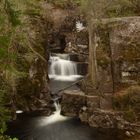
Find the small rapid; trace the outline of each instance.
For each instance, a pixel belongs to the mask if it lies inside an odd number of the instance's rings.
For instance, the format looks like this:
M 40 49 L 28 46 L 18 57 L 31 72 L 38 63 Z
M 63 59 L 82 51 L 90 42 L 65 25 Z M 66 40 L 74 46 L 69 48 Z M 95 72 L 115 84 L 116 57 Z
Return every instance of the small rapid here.
M 53 124 L 58 122 L 65 121 L 69 119 L 70 119 L 70 117 L 62 116 L 61 113 L 61 106 L 56 100 L 54 103 L 55 110 L 51 116 L 47 117 L 44 119 L 42 119 L 41 124 L 40 122 L 41 126 L 43 126 Z

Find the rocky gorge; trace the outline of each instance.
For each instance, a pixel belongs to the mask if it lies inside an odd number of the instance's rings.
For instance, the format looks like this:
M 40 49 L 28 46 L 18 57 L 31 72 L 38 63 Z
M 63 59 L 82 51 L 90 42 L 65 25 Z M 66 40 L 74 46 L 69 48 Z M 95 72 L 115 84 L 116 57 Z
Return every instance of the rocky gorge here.
M 135 77 L 139 76 L 139 57 L 139 43 L 140 23 L 139 25 L 140 17 L 123 17 L 121 18 L 103 19 L 100 26 L 96 28 L 99 28 L 97 54 L 103 54 L 101 55 L 97 55 L 98 73 L 98 80 L 100 83 L 96 90 L 90 85 L 90 81 L 87 79 L 76 83 L 81 86 L 81 91 L 77 90 L 64 91 L 62 95 L 62 99 L 61 103 L 62 109 L 62 114 L 67 116 L 74 117 L 79 117 L 82 122 L 87 123 L 92 127 L 111 128 L 115 128 L 128 131 L 133 137 L 133 133 L 138 132 L 139 134 L 139 122 L 136 123 L 130 122 L 125 118 L 126 112 L 122 110 L 115 110 L 114 103 L 113 94 L 117 93 L 118 94 L 121 92 L 117 86 L 123 85 L 128 87 L 139 82 Z M 48 33 L 48 43 L 49 51 L 55 53 L 65 53 L 76 54 L 76 60 L 73 56 L 73 60 L 75 61 L 87 63 L 88 61 L 88 32 L 86 23 L 85 18 L 81 15 L 75 14 L 78 9 L 74 8 L 67 10 L 59 8 L 55 9 L 52 5 L 46 6 L 44 5 L 43 7 L 52 11 L 53 14 L 49 18 L 53 21 L 50 23 L 51 29 Z M 129 77 L 125 77 L 124 73 L 130 73 Z M 131 83 L 133 77 L 136 81 Z M 81 25 L 81 29 L 77 28 Z M 85 70 L 86 74 L 89 71 Z M 131 47 L 135 46 L 135 48 Z
M 111 48 L 113 57 L 111 61 L 115 62 L 114 63 L 115 71 L 114 70 L 115 81 L 111 80 L 112 75 L 110 74 L 110 78 L 104 76 L 109 76 L 108 74 L 106 75 L 101 75 L 100 79 L 103 83 L 101 89 L 97 89 L 98 91 L 93 90 L 89 90 L 88 87 L 87 79 L 83 81 L 79 84 L 85 87 L 88 89 L 83 91 L 85 92 L 73 91 L 64 91 L 62 98 L 62 112 L 64 115 L 73 116 L 78 116 L 81 120 L 83 122 L 87 123 L 91 126 L 95 127 L 112 128 L 117 128 L 122 130 L 126 130 L 139 133 L 139 122 L 130 122 L 125 119 L 125 111 L 120 111 L 114 110 L 114 106 L 113 88 L 113 82 L 117 85 L 127 81 L 124 81 L 125 77 L 122 75 L 124 68 L 123 70 L 124 64 L 120 62 L 125 59 L 128 62 L 125 62 L 125 65 L 125 73 L 128 68 L 129 70 L 127 71 L 131 71 L 132 66 L 126 64 L 133 62 L 132 63 L 133 67 L 137 68 L 137 76 L 139 76 L 139 62 L 136 60 L 139 59 L 139 51 L 134 56 L 134 57 L 129 56 L 133 53 L 133 51 L 130 51 L 131 54 L 127 52 L 125 56 L 123 55 L 122 57 L 122 52 L 123 52 L 127 51 L 124 49 L 129 47 L 131 50 L 131 45 L 135 44 L 138 50 L 139 50 L 139 37 L 139 32 L 140 28 L 139 24 L 140 18 L 138 17 L 128 17 L 130 18 L 124 17 L 126 18 L 118 18 L 109 20 L 104 18 L 103 23 L 106 29 L 103 31 L 107 30 L 109 34 L 108 39 L 110 46 L 106 46 Z M 103 67 L 100 73 L 107 73 L 112 72 L 111 71 L 111 69 L 107 72 L 108 68 L 105 68 L 102 66 L 99 67 Z M 119 92 L 117 94 L 122 91 L 120 91 L 114 87 L 115 92 Z M 109 66 L 111 62 L 109 62 L 106 67 L 111 67 Z M 134 60 L 137 64 L 134 66 Z M 135 84 L 135 82 L 134 81 L 131 85 Z M 111 81 L 105 81 L 110 79 Z M 126 45 L 126 40 L 127 42 L 128 45 Z M 133 43 L 131 44 L 131 40 Z M 128 61 L 128 57 L 130 58 Z M 108 84 L 111 82 L 112 84 Z M 128 40 L 125 39 L 127 38 Z M 102 61 L 104 60 L 99 60 Z
M 62 2 L 43 1 L 39 2 L 40 13 L 34 13 L 31 8 L 32 6 L 26 12 L 30 15 L 24 16 L 23 21 L 26 23 L 24 28 L 17 28 L 17 32 L 21 29 L 22 35 L 27 39 L 24 41 L 27 48 L 19 41 L 16 42 L 17 46 L 18 56 L 23 56 L 16 60 L 16 67 L 18 71 L 27 73 L 22 77 L 18 77 L 14 80 L 12 88 L 9 91 L 13 93 L 8 100 L 11 102 L 5 105 L 11 110 L 12 118 L 18 125 L 18 120 L 23 125 L 22 119 L 29 120 L 29 126 L 35 128 L 31 134 L 18 134 L 17 129 L 14 129 L 16 133 L 14 136 L 19 135 L 21 139 L 43 139 L 54 140 L 52 129 L 57 133 L 54 134 L 58 135 L 57 129 L 61 128 L 66 130 L 68 124 L 68 128 L 70 128 L 64 137 L 69 138 L 67 134 L 74 134 L 73 136 L 83 132 L 86 125 L 88 130 L 96 129 L 98 130 L 102 129 L 106 131 L 120 132 L 116 135 L 124 137 L 117 140 L 127 139 L 138 140 L 140 133 L 140 116 L 139 112 L 140 94 L 140 41 L 140 20 L 139 13 L 135 14 L 136 11 L 134 11 L 135 16 L 130 14 L 130 16 L 124 15 L 117 17 L 109 17 L 109 14 L 113 13 L 112 8 L 108 11 L 97 11 L 105 6 L 96 4 L 92 5 L 83 5 L 78 1 L 74 2 L 70 0 L 66 2 Z M 77 124 L 78 128 L 77 134 L 73 133 L 74 123 Z M 80 119 L 80 125 L 74 122 L 76 117 L 79 122 Z M 30 118 L 30 115 L 35 113 L 37 117 Z M 90 134 L 86 131 L 88 133 L 84 133 L 83 138 Z M 62 139 L 61 136 L 64 132 L 60 132 L 59 138 Z M 45 130 L 47 131 L 48 137 L 44 134 Z M 87 140 L 91 140 L 93 138 L 88 136 Z M 101 14 L 107 12 L 107 16 Z M 82 140 L 79 136 L 76 140 Z M 81 10 L 87 8 L 86 12 Z M 24 114 L 20 116 L 20 111 Z M 96 14 L 94 14 L 94 9 L 95 8 Z M 85 7 L 81 9 L 81 5 Z M 42 136 L 39 135 L 41 131 Z M 112 140 L 112 137 L 108 140 Z

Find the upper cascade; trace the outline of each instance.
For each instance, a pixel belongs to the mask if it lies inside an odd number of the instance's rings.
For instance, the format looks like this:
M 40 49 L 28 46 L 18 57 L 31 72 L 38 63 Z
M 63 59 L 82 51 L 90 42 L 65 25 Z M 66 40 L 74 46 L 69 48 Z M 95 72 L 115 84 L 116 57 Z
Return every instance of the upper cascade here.
M 51 56 L 50 59 L 49 77 L 52 78 L 62 80 L 62 79 L 65 80 L 70 80 L 74 79 L 78 77 L 80 77 L 80 75 L 78 75 L 77 64 L 75 62 L 71 61 L 70 62 L 70 58 L 68 54 L 58 54 L 55 56 Z

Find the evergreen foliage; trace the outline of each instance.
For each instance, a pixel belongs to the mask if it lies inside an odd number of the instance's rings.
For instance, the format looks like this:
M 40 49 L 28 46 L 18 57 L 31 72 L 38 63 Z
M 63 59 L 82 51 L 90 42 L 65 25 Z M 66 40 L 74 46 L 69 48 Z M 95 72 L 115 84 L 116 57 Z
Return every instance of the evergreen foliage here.
M 40 15 L 39 1 L 35 0 L 26 1 L 18 0 L 0 0 L 0 54 L 0 130 L 1 128 L 0 135 L 0 139 L 3 140 L 13 140 L 6 136 L 3 135 L 6 130 L 6 122 L 11 118 L 11 114 L 15 114 L 15 106 L 17 90 L 18 83 L 20 79 L 22 79 L 27 78 L 29 71 L 29 65 L 33 60 L 36 56 L 42 57 L 43 60 L 44 58 L 32 48 L 32 42 L 29 40 L 28 35 L 28 27 L 32 20 L 38 16 Z M 6 106 L 12 106 L 12 110 Z M 38 45 L 40 45 L 39 43 L 38 41 Z

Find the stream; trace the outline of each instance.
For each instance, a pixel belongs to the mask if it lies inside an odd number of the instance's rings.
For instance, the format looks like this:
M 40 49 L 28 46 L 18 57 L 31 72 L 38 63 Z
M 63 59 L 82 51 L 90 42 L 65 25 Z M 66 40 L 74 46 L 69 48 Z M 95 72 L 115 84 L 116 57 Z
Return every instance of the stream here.
M 72 84 L 76 81 L 83 77 L 83 75 L 80 75 L 78 71 L 78 67 L 76 63 L 77 62 L 71 61 L 71 59 L 70 55 L 66 54 L 54 54 L 54 56 L 51 56 L 50 59 L 49 72 L 49 76 L 51 80 L 50 81 L 50 86 L 52 93 L 53 94 L 57 93 L 60 90 L 66 87 L 67 87 Z M 68 88 L 71 89 L 76 89 L 79 87 L 75 86 L 70 87 L 72 88 Z
M 113 130 L 105 130 L 92 128 L 85 124 L 81 123 L 79 119 L 77 118 L 72 118 L 63 116 L 60 114 L 61 110 L 61 106 L 59 103 L 55 102 L 54 101 L 54 105 L 56 110 L 51 116 L 38 116 L 34 114 L 28 114 L 28 115 L 22 112 L 16 112 L 19 113 L 17 119 L 9 124 L 8 129 L 8 134 L 12 137 L 16 137 L 20 139 L 18 140 L 120 140 L 117 136 L 117 131 Z M 71 61 L 69 55 L 64 54 L 60 54 L 56 56 L 51 56 L 50 60 L 49 69 L 50 84 L 53 95 L 54 94 L 61 89 L 71 84 L 77 80 L 83 77 L 82 75 L 78 74 L 78 71 L 77 66 L 75 62 Z M 78 89 L 78 87 L 76 86 L 72 86 L 71 89 Z
M 117 138 L 117 132 L 114 130 L 106 130 L 96 129 L 92 128 L 87 125 L 81 123 L 79 119 L 75 118 L 63 117 L 65 116 L 60 115 L 60 109 L 59 105 L 57 105 L 56 110 L 53 115 L 49 116 L 50 117 L 40 116 L 36 116 L 32 114 L 30 115 L 20 114 L 18 115 L 18 119 L 10 124 L 9 127 L 9 131 L 8 133 L 10 136 L 19 138 L 19 140 L 119 140 L 119 138 Z

